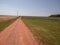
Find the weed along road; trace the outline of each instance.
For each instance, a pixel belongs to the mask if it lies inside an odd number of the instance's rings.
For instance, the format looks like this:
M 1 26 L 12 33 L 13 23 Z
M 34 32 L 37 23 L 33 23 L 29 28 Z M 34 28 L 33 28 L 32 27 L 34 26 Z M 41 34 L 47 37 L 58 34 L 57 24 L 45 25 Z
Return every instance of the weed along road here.
M 37 41 L 34 39 L 33 35 L 28 28 L 20 18 L 19 17 L 16 21 L 6 28 L 1 32 L 0 33 L 0 45 L 38 45 Z

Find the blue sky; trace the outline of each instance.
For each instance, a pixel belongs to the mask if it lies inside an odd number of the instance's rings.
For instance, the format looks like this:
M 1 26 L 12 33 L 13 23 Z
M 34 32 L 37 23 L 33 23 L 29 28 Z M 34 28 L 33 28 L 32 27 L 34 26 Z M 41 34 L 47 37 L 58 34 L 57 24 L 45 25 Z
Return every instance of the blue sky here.
M 0 15 L 17 15 L 17 11 L 18 9 L 18 14 L 24 16 L 49 16 L 51 14 L 60 14 L 60 0 L 0 0 Z

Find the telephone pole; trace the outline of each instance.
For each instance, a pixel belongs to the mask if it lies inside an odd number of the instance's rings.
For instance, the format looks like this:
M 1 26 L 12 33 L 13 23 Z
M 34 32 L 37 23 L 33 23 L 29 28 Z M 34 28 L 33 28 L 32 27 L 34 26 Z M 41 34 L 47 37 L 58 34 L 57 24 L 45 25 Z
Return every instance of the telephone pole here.
M 18 15 L 18 9 L 17 11 L 17 17 Z

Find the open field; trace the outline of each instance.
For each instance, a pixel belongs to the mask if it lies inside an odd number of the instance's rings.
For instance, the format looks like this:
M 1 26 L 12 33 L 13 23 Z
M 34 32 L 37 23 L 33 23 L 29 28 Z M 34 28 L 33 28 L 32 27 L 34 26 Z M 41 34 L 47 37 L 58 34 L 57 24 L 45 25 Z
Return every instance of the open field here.
M 36 39 L 38 39 L 39 42 L 41 43 L 41 42 L 46 45 L 60 45 L 60 18 L 55 18 L 51 17 L 53 18 L 47 17 L 22 17 L 22 18 L 26 25 L 30 28 L 34 35 Z
M 9 16 L 11 17 L 7 16 L 0 16 L 0 32 L 13 22 L 17 19 L 17 17 Z
M 0 16 L 0 22 L 3 21 L 5 21 L 16 18 L 16 16 Z

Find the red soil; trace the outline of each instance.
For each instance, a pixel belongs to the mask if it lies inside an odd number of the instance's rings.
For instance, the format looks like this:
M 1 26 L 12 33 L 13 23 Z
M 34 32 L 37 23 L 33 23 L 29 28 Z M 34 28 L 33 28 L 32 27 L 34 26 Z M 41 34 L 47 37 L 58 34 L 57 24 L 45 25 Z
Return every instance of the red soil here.
M 38 45 L 37 41 L 34 39 L 33 35 L 28 28 L 19 17 L 15 22 L 6 28 L 5 27 L 4 32 L 3 30 L 0 34 L 0 45 Z

